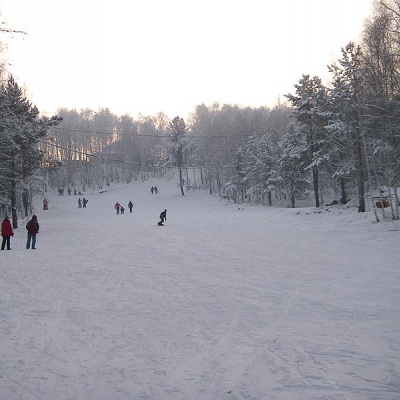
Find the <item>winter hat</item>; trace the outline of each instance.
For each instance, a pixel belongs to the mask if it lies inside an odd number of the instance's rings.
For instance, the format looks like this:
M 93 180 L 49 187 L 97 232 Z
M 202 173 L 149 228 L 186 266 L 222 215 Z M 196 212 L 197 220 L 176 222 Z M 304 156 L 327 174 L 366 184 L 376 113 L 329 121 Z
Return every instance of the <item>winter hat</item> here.
M 38 218 L 36 217 L 38 216 L 34 215 L 33 214 L 32 219 L 36 220 Z

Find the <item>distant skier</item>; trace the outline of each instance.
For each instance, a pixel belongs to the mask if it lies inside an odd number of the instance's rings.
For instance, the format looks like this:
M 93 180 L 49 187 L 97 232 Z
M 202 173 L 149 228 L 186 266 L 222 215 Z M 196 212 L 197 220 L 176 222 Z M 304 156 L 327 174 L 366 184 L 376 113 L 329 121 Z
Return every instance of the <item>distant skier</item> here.
M 117 214 L 119 214 L 121 205 L 120 204 L 119 202 L 116 202 L 114 207 L 116 210 Z
M 130 208 L 130 213 L 132 213 L 133 205 L 132 201 L 129 201 L 128 206 L 129 210 Z
M 161 212 L 159 218 L 160 216 L 160 221 L 158 222 L 158 226 L 164 226 L 164 221 L 168 220 L 167 219 L 167 215 L 166 217 L 167 212 L 166 208 L 165 210 Z

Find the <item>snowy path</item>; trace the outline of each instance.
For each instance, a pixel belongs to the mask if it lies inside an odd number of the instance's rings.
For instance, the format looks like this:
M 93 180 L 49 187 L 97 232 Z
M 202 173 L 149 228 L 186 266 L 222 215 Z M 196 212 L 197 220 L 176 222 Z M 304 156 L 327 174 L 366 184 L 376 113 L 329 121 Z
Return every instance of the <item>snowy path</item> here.
M 128 400 L 237 400 L 242 399 L 291 400 L 327 399 L 338 400 L 400 400 L 400 223 L 373 224 L 369 215 L 328 213 L 306 215 L 306 211 L 229 205 L 204 193 L 190 193 L 182 199 L 173 183 L 157 181 L 160 195 L 149 195 L 149 183 L 137 182 L 106 193 L 88 195 L 88 209 L 77 209 L 77 196 L 50 196 L 50 211 L 37 211 L 41 227 L 36 252 L 24 249 L 25 233 L 23 228 L 18 229 L 12 243 L 13 251 L 0 252 L 0 400 L 10 400 Z M 134 213 L 116 216 L 113 206 L 116 200 L 126 205 L 130 199 L 134 204 Z M 157 227 L 158 215 L 163 208 L 169 209 L 166 227 Z

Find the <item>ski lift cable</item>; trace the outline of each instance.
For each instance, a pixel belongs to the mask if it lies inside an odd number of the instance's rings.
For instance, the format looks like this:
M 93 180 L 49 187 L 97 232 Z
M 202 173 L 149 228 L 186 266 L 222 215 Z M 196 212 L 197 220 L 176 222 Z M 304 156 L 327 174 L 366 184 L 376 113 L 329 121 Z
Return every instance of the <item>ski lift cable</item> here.
M 53 127 L 50 129 L 59 130 L 73 132 L 86 133 L 106 135 L 130 136 L 137 138 L 142 137 L 149 137 L 164 138 L 169 137 L 168 135 L 146 134 L 123 133 L 117 131 L 113 132 L 107 132 L 101 131 L 70 128 L 57 127 Z M 190 134 L 189 132 L 188 137 L 190 138 L 194 137 L 217 138 L 228 138 L 231 136 L 225 135 L 206 135 Z

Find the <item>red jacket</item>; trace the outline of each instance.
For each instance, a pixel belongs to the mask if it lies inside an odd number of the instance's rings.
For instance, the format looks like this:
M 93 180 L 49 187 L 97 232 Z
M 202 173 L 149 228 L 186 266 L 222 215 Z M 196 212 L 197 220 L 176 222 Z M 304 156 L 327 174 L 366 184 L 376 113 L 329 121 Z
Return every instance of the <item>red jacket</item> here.
M 8 219 L 4 219 L 1 226 L 1 235 L 4 236 L 13 236 L 13 232 L 10 220 Z

